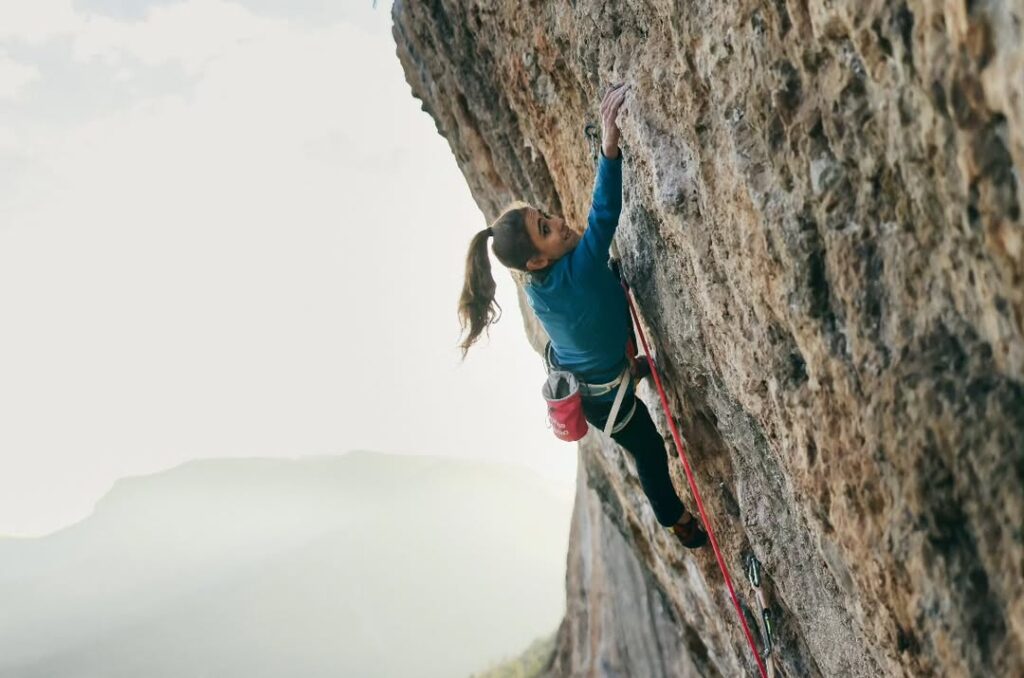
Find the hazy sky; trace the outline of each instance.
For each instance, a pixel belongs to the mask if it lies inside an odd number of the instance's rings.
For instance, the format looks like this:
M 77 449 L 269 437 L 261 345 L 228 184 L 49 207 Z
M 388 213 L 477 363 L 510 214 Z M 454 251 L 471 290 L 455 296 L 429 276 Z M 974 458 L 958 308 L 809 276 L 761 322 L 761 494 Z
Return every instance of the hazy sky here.
M 545 426 L 540 358 L 527 345 L 510 277 L 499 269 L 499 298 L 507 315 L 462 367 L 458 365 L 456 305 L 469 237 L 484 224 L 446 143 L 410 92 L 394 52 L 388 2 L 311 0 L 1 0 L 0 5 L 0 535 L 40 535 L 81 519 L 117 477 L 157 471 L 200 456 L 296 456 L 362 449 L 482 457 L 527 464 L 569 490 L 575 474 L 576 446 L 557 441 Z

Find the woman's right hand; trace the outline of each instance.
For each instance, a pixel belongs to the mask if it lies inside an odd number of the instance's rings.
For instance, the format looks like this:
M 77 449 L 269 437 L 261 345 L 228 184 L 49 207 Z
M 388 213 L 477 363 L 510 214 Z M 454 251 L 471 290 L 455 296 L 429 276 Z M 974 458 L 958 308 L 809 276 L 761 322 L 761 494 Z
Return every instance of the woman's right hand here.
M 625 100 L 626 94 L 631 90 L 631 86 L 623 83 L 613 85 L 605 94 L 601 104 L 602 134 L 602 152 L 608 159 L 614 159 L 618 157 L 619 153 L 618 145 L 620 134 L 617 117 Z

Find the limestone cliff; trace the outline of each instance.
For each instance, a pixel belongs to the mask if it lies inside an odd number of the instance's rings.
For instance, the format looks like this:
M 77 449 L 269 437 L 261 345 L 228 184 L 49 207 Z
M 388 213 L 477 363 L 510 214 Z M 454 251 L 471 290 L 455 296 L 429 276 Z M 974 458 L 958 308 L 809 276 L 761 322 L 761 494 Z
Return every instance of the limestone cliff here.
M 1024 0 L 765 0 L 761 2 L 397 0 L 393 9 L 397 50 L 409 83 L 451 148 L 480 207 L 489 218 L 518 197 L 585 224 L 595 168 L 581 128 L 594 121 L 602 89 L 618 79 L 634 83 L 636 96 L 623 120 L 624 206 L 618 237 L 623 263 L 651 334 L 709 511 L 741 596 L 753 606 L 741 559 L 751 551 L 765 564 L 777 626 L 776 665 L 784 676 L 1024 676 L 1024 227 L 1020 207 L 1024 153 Z M 580 478 L 567 579 L 568 609 L 551 669 L 554 675 L 751 676 L 755 670 L 711 553 L 685 554 L 656 524 L 625 453 L 591 433 L 580 447 Z M 523 305 L 533 342 L 542 339 Z

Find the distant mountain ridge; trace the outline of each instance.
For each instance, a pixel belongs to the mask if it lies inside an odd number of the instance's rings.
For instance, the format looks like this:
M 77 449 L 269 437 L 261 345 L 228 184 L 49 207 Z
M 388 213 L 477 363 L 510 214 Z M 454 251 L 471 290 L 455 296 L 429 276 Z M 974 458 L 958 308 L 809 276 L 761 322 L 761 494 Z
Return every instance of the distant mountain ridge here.
M 540 478 L 526 470 L 458 459 L 356 452 L 344 455 L 294 459 L 214 459 L 189 462 L 161 473 L 119 480 L 87 519 L 42 539 L 0 539 L 0 600 L 0 677 L 239 675 L 465 675 L 515 651 L 557 626 L 564 608 L 564 572 L 572 497 L 554 495 Z

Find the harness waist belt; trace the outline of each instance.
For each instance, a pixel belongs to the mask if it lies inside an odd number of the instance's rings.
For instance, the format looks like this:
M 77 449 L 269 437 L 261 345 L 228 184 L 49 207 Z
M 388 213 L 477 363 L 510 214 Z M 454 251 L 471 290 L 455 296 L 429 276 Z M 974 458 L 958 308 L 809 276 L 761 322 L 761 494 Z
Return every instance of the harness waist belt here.
M 621 373 L 612 381 L 597 384 L 587 383 L 577 378 L 578 383 L 581 395 L 591 397 L 596 397 L 605 395 L 614 391 L 624 378 L 628 378 L 630 375 L 628 369 Z M 549 342 L 545 348 L 545 358 L 546 366 L 549 372 L 554 367 L 558 367 L 553 359 L 551 343 Z
M 610 382 L 599 384 L 590 384 L 583 382 L 579 382 L 581 394 L 585 396 L 595 397 L 605 395 L 613 391 L 622 381 L 624 376 L 628 376 L 628 370 L 625 374 L 621 374 L 614 380 Z

